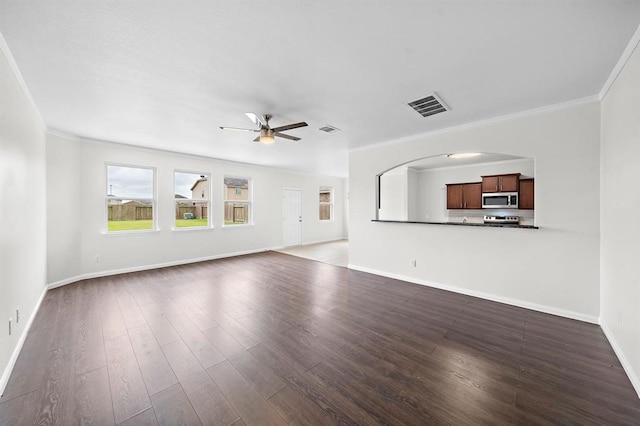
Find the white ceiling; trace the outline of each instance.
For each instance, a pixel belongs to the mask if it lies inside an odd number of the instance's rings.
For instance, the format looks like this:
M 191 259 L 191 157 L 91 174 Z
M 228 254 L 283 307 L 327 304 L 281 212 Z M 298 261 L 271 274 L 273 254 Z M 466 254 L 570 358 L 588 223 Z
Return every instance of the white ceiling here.
M 188 1 L 90 1 L 0 0 L 0 30 L 48 127 L 80 136 L 330 175 L 346 176 L 350 149 L 598 94 L 640 22 L 640 0 L 533 0 L 365 1 Z M 303 139 L 299 142 L 279 140 L 271 147 L 251 142 L 254 134 L 222 131 L 218 126 L 251 127 L 243 112 L 273 113 L 272 126 L 306 120 L 310 126 L 288 132 Z M 435 90 L 453 110 L 427 118 L 421 117 L 405 105 Z M 327 123 L 343 130 L 330 136 L 317 130 Z

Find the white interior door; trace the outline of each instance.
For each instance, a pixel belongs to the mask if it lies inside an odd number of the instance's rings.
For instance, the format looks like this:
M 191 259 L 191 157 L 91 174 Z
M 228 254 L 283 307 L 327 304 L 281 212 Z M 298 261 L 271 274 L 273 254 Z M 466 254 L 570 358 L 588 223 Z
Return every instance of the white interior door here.
M 293 189 L 283 189 L 283 246 L 288 247 L 286 246 L 302 245 L 302 191 Z

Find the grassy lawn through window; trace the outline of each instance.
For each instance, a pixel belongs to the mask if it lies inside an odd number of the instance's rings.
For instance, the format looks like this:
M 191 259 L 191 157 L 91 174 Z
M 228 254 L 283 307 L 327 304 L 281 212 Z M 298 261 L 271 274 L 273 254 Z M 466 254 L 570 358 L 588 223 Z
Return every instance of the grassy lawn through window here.
M 153 220 L 130 220 L 128 221 L 108 221 L 108 231 L 112 232 L 117 231 L 144 230 L 153 229 Z
M 176 228 L 187 227 L 206 227 L 208 224 L 206 217 L 201 219 L 176 219 L 175 224 Z
M 148 230 L 153 228 L 152 220 L 133 220 L 129 221 L 108 221 L 108 232 L 141 230 Z M 208 224 L 207 218 L 201 219 L 192 219 L 188 220 L 182 219 L 176 219 L 175 224 L 176 228 L 191 227 L 206 227 Z

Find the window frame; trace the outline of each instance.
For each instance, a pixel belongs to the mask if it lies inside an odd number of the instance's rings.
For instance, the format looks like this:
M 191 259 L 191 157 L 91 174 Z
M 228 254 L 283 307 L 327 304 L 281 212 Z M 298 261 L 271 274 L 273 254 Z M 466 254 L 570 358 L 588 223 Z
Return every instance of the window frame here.
M 150 233 L 155 233 L 159 231 L 158 218 L 157 167 L 144 165 L 109 162 L 104 162 L 105 190 L 105 194 L 103 228 L 103 234 L 108 235 L 126 235 Z M 115 167 L 152 170 L 152 198 L 140 197 L 133 197 L 121 198 L 131 201 L 151 201 L 152 213 L 152 227 L 148 229 L 137 229 L 114 231 L 109 231 L 109 202 L 113 196 L 109 187 L 109 167 Z
M 222 227 L 225 229 L 244 228 L 254 226 L 254 211 L 253 200 L 254 196 L 253 191 L 253 178 L 249 176 L 235 175 L 223 175 L 222 184 L 223 199 L 222 208 Z M 227 193 L 224 180 L 228 178 L 233 179 L 247 179 L 248 200 L 233 200 L 227 198 Z M 226 207 L 227 203 L 231 203 L 244 204 L 248 206 L 248 218 L 247 223 L 229 224 L 226 223 Z
M 173 214 L 171 215 L 173 223 L 172 224 L 172 231 L 180 232 L 209 230 L 214 228 L 212 209 L 212 188 L 211 184 L 212 174 L 211 172 L 207 172 L 179 169 L 173 169 Z M 206 177 L 208 182 L 207 191 L 207 226 L 190 226 L 180 227 L 176 226 L 176 220 L 177 220 L 175 211 L 177 202 L 186 199 L 176 198 L 176 173 L 191 174 Z M 199 200 L 192 198 L 187 200 L 191 202 Z
M 319 205 L 318 214 L 319 214 L 318 219 L 319 222 L 330 222 L 334 221 L 334 188 L 329 186 L 320 186 L 318 192 L 318 207 Z M 320 213 L 320 208 L 327 205 L 329 206 L 329 219 L 322 219 Z M 322 193 L 328 191 L 330 195 L 329 198 L 330 198 L 329 202 L 325 202 L 321 201 L 320 197 Z

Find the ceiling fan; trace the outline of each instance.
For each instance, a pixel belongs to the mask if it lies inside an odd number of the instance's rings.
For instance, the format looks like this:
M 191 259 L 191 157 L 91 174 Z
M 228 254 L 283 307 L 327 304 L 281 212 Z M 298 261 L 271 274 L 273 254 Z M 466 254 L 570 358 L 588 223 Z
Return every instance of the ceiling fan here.
M 308 125 L 306 122 L 293 123 L 273 128 L 269 127 L 269 120 L 273 117 L 269 114 L 266 114 L 260 117 L 253 113 L 245 113 L 249 119 L 253 121 L 259 128 L 257 129 L 249 129 L 219 126 L 221 130 L 230 130 L 254 132 L 258 132 L 261 134 L 253 141 L 265 144 L 273 144 L 275 136 L 295 141 L 299 141 L 301 138 L 281 133 L 283 131 L 304 127 Z

